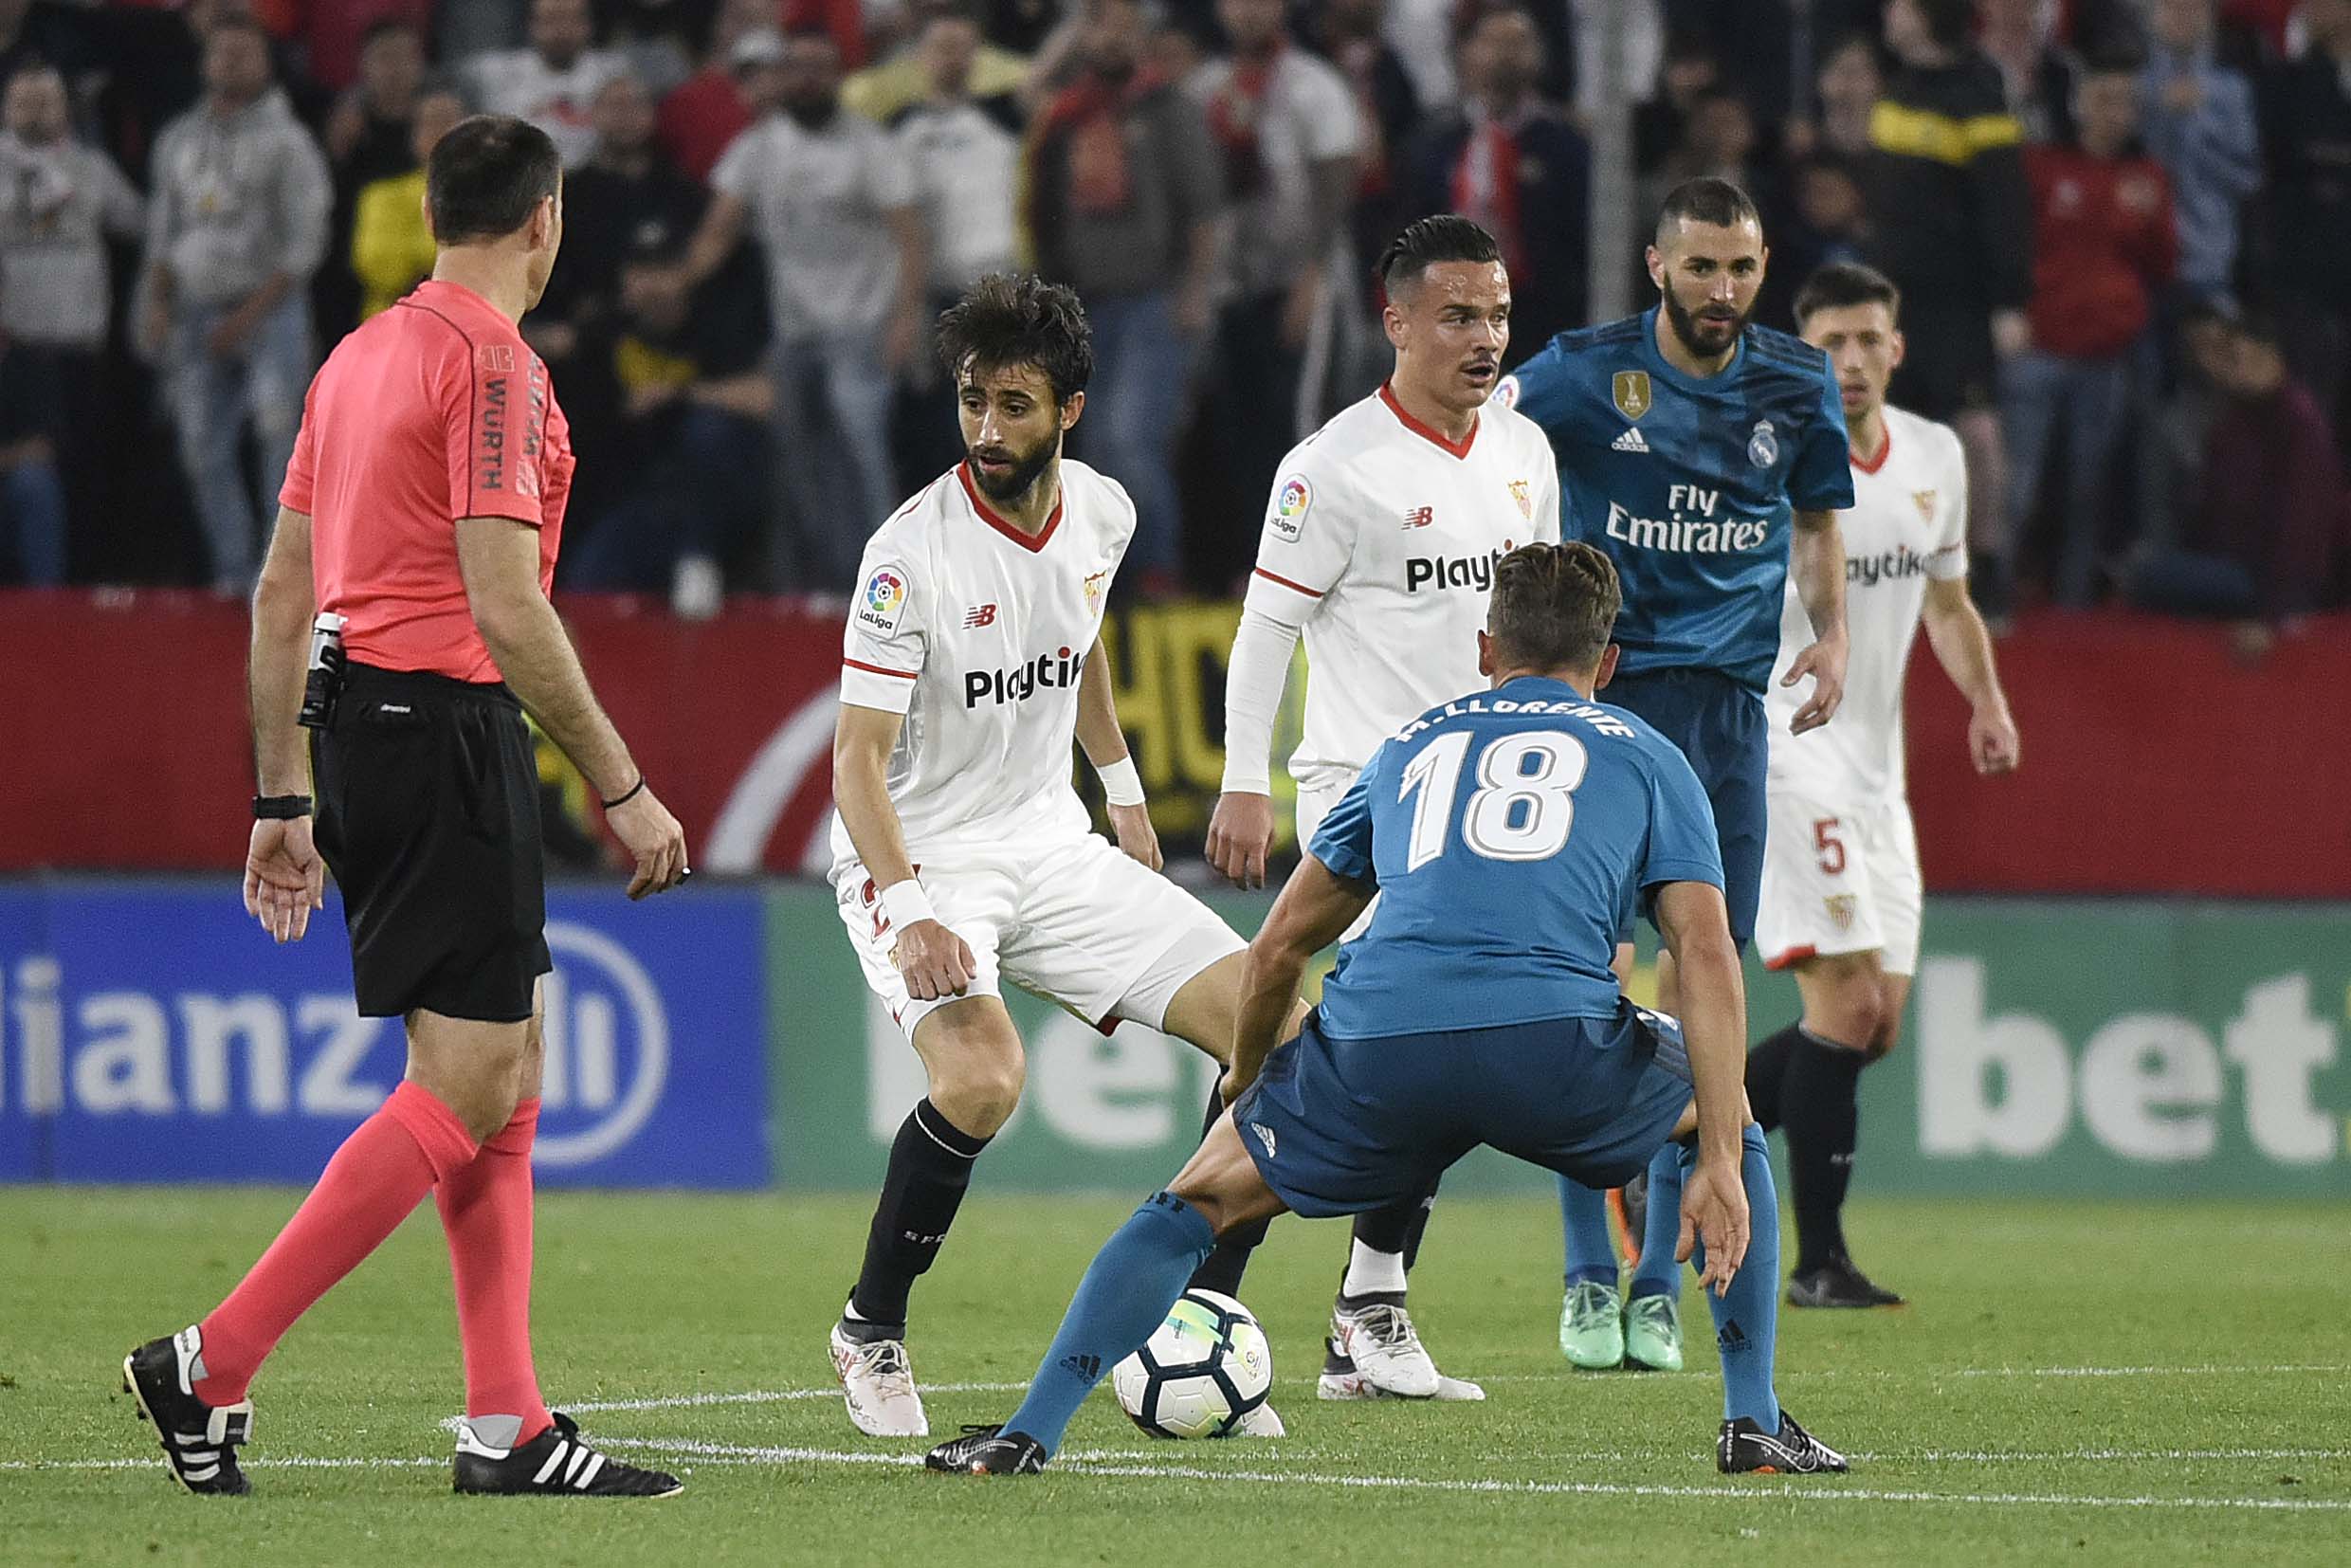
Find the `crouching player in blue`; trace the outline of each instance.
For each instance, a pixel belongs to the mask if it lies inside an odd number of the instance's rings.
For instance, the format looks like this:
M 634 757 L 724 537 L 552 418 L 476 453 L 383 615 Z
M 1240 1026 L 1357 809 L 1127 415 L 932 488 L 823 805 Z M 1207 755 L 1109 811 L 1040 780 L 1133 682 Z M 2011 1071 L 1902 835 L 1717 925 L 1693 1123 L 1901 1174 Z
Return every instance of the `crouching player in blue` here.
M 1498 564 L 1479 659 L 1492 689 L 1431 709 L 1383 744 L 1321 828 L 1248 952 L 1231 1074 L 1238 1099 L 1176 1178 L 1139 1208 L 1090 1266 L 1022 1405 L 1010 1418 L 931 1450 L 931 1468 L 979 1474 L 1031 1474 L 1046 1466 L 1093 1384 L 1155 1331 L 1220 1232 L 1290 1210 L 1313 1217 L 1362 1212 L 1409 1197 L 1481 1143 L 1598 1187 L 1621 1182 L 1678 1139 L 1684 1185 L 1679 1255 L 1696 1259 L 1717 1325 L 1726 1391 L 1717 1463 L 1723 1471 L 1844 1471 L 1845 1459 L 1809 1435 L 1777 1403 L 1772 1376 L 1778 1273 L 1777 1202 L 1761 1132 L 1748 1121 L 1743 1092 L 1744 1001 L 1710 807 L 1684 755 L 1641 720 L 1593 700 L 1613 670 L 1620 587 L 1606 554 L 1576 542 L 1518 548 Z M 1683 975 L 1681 1023 L 1624 1000 L 1611 966 L 1619 926 L 1649 906 Z M 1367 933 L 1346 947 L 1299 1035 L 1276 1047 L 1305 963 L 1359 916 L 1380 895 Z

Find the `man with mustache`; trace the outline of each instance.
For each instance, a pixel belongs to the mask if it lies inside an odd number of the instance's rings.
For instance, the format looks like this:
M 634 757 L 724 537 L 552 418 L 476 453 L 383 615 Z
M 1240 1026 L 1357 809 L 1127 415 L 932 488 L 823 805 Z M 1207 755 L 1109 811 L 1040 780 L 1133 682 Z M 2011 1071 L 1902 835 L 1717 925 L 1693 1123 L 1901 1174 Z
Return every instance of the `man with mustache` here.
M 1798 736 L 1828 722 L 1842 699 L 1848 655 L 1844 555 L 1835 512 L 1854 504 L 1839 383 L 1821 349 L 1750 322 L 1769 258 L 1756 207 L 1740 189 L 1718 178 L 1696 178 L 1668 193 L 1645 259 L 1660 302 L 1644 315 L 1561 335 L 1505 381 L 1496 396 L 1545 428 L 1558 458 L 1566 533 L 1603 548 L 1615 563 L 1625 590 L 1615 638 L 1625 650 L 1608 700 L 1641 716 L 1682 748 L 1704 783 L 1717 827 L 1732 937 L 1742 948 L 1754 933 L 1765 842 L 1768 720 L 1763 700 L 1780 641 L 1780 601 L 1792 575 L 1814 640 L 1789 660 L 1779 684 L 1813 684 L 1789 722 Z M 1567 1289 L 1560 1328 L 1561 1352 L 1579 1368 L 1640 1365 L 1678 1371 L 1682 1358 L 1674 1243 L 1685 1150 L 1669 1143 L 1649 1166 L 1647 1231 L 1629 1297 L 1620 1299 L 1603 1194 L 1561 1176 Z M 1658 1007 L 1670 1013 L 1678 1005 L 1671 957 L 1659 957 Z M 1618 973 L 1631 973 L 1632 926 L 1629 913 L 1619 929 Z
M 1262 886 L 1275 829 L 1267 758 L 1286 672 L 1303 631 L 1312 670 L 1303 742 L 1292 757 L 1299 844 L 1305 845 L 1385 738 L 1419 712 L 1476 684 L 1473 634 L 1484 622 L 1496 561 L 1519 545 L 1559 538 L 1558 471 L 1540 430 L 1519 413 L 1488 403 L 1509 339 L 1513 292 L 1497 237 L 1468 218 L 1452 214 L 1419 219 L 1390 243 L 1376 270 L 1386 297 L 1382 321 L 1395 355 L 1390 380 L 1291 450 L 1279 468 L 1227 677 L 1226 775 L 1206 844 L 1212 865 L 1241 886 Z M 1404 1270 L 1425 1227 L 1433 1187 L 1395 1206 L 1358 1215 L 1351 1259 L 1335 1303 L 1321 1396 L 1483 1398 L 1475 1385 L 1440 1377 L 1404 1307 Z M 1248 1250 L 1264 1233 L 1263 1221 L 1236 1231 L 1202 1267 L 1194 1284 L 1235 1295 Z

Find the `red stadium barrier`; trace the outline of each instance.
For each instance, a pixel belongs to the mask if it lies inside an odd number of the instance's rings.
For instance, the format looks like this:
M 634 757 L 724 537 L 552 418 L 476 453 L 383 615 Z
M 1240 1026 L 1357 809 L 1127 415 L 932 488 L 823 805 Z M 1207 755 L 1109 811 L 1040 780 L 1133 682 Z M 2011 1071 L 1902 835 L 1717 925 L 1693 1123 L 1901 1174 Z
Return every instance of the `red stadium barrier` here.
M 1965 707 L 1923 647 L 1911 668 L 1911 784 L 1928 885 L 1939 891 L 2170 893 L 2258 897 L 2351 896 L 2351 814 L 2336 792 L 2351 772 L 2351 617 L 2316 621 L 2251 668 L 2233 662 L 2218 629 L 2130 615 L 2047 613 L 2028 619 L 1998 651 L 2025 739 L 2025 768 L 2012 778 L 1977 779 L 1963 756 Z M 190 592 L 0 593 L 0 719 L 12 744 L 0 776 L 0 868 L 218 869 L 238 864 L 251 783 L 243 700 L 244 608 Z M 787 601 L 737 600 L 714 622 L 683 626 L 641 600 L 567 594 L 561 604 L 597 689 L 709 871 L 799 871 L 822 864 L 839 614 Z M 1165 696 L 1213 705 L 1215 691 L 1186 681 Z M 1199 714 L 1196 732 L 1219 734 L 1213 714 Z

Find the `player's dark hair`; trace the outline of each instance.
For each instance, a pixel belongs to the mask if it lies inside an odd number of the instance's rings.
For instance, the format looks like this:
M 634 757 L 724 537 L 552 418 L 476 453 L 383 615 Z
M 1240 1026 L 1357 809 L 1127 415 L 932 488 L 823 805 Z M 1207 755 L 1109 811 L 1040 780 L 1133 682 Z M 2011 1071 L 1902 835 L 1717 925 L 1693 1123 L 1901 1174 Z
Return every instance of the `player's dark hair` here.
M 1082 301 L 1073 290 L 1030 274 L 987 274 L 938 319 L 939 356 L 952 378 L 1028 364 L 1042 373 L 1059 403 L 1086 389 L 1095 363 L 1091 331 Z
M 539 203 L 558 192 L 562 165 L 555 144 L 541 128 L 510 116 L 476 115 L 458 122 L 432 148 L 427 166 L 428 206 L 436 245 L 447 246 L 501 239 L 523 228 Z
M 1890 315 L 1899 320 L 1901 297 L 1899 287 L 1882 272 L 1862 264 L 1831 263 L 1817 269 L 1800 288 L 1793 306 L 1799 332 L 1816 311 L 1877 303 L 1886 304 Z
M 1448 212 L 1416 219 L 1390 240 L 1378 257 L 1374 272 L 1384 293 L 1392 298 L 1401 285 L 1417 281 L 1431 265 L 1455 262 L 1481 264 L 1501 262 L 1502 255 L 1498 240 L 1473 219 Z
M 1686 222 L 1726 228 L 1752 223 L 1761 229 L 1760 212 L 1750 196 L 1736 184 L 1717 177 L 1704 176 L 1684 181 L 1669 191 L 1659 211 L 1656 233 L 1661 239 L 1669 233 L 1674 224 Z
M 1555 544 L 1534 543 L 1512 550 L 1497 563 L 1489 603 L 1488 629 L 1501 667 L 1544 671 L 1595 668 L 1610 643 L 1622 601 L 1617 573 L 1607 554 L 1579 540 Z

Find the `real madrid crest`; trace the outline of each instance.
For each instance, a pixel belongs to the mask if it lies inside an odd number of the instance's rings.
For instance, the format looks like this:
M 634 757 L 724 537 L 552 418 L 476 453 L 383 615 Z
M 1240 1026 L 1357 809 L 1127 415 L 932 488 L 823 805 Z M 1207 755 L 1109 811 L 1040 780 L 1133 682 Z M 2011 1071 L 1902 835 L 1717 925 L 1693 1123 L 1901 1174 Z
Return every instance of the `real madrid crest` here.
M 1613 405 L 1627 420 L 1636 421 L 1643 417 L 1654 404 L 1649 372 L 1640 370 L 1614 372 L 1612 386 Z
M 1778 448 L 1773 424 L 1767 418 L 1757 422 L 1753 428 L 1747 447 L 1747 455 L 1751 464 L 1758 468 L 1769 468 L 1776 463 L 1778 455 Z

